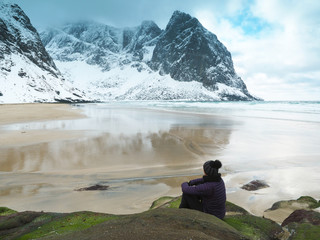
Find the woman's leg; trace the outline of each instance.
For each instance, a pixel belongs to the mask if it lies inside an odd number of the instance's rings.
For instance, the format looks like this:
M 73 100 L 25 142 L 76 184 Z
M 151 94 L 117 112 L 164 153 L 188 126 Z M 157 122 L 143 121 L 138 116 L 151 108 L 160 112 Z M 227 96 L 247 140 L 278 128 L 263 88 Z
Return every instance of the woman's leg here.
M 201 199 L 198 197 L 200 196 L 185 194 L 183 192 L 182 197 L 181 203 L 179 207 L 179 208 L 183 208 L 194 209 L 199 211 L 203 211 L 202 202 L 201 204 Z

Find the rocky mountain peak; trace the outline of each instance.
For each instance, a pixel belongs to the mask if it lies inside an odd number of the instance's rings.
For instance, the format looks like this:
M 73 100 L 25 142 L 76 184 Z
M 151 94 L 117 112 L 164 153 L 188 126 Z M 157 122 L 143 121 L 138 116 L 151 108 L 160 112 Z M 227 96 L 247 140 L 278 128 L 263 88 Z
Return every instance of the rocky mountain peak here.
M 17 4 L 5 4 L 0 2 L 0 80 L 1 82 L 0 103 L 9 103 L 41 101 L 74 101 L 81 100 L 82 93 L 74 89 L 72 89 L 64 83 L 64 79 L 46 50 L 37 31 L 33 26 L 29 18 Z
M 162 75 L 168 74 L 174 79 L 180 81 L 194 81 L 201 82 L 207 89 L 218 90 L 222 85 L 238 88 L 248 96 L 249 94 L 243 81 L 237 75 L 234 69 L 230 52 L 226 48 L 218 39 L 214 34 L 205 29 L 197 19 L 192 17 L 188 14 L 179 11 L 175 11 L 172 16 L 164 32 L 160 35 L 152 56 L 151 67 L 155 70 L 159 70 Z
M 195 24 L 200 24 L 198 20 L 196 18 L 190 17 L 192 16 L 188 14 L 180 11 L 176 10 L 172 15 L 169 21 L 169 22 L 166 27 L 166 31 L 173 27 L 174 25 L 174 27 L 182 25 L 186 25 L 186 24 L 190 26 L 190 24 L 194 25 Z
M 133 35 L 128 49 L 132 52 L 136 52 L 136 54 L 140 54 L 142 59 L 143 54 L 140 50 L 145 46 L 149 46 L 157 44 L 156 43 L 157 37 L 161 34 L 162 30 L 152 21 L 143 21 L 141 25 L 137 28 L 137 30 Z
M 31 61 L 42 68 L 48 70 L 54 77 L 60 74 L 53 61 L 45 49 L 41 41 L 38 33 L 31 23 L 28 17 L 18 5 L 14 4 L 0 4 L 0 39 L 4 43 L 6 43 L 7 49 L 6 53 L 14 52 L 18 52 L 24 55 Z M 8 46 L 11 46 L 9 51 Z

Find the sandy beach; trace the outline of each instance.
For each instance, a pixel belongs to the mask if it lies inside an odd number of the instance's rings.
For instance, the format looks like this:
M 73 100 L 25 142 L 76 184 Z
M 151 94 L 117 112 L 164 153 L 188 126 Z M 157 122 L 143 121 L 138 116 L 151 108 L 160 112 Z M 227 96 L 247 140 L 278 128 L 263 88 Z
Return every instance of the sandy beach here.
M 1 205 L 20 211 L 26 210 L 64 212 L 84 210 L 121 214 L 141 212 L 147 209 L 156 198 L 167 195 L 176 196 L 181 194 L 180 184 L 193 178 L 201 177 L 203 161 L 219 158 L 223 163 L 222 173 L 226 183 L 228 200 L 243 207 L 252 213 L 260 216 L 277 201 L 297 198 L 303 195 L 309 195 L 319 200 L 319 164 L 316 159 L 320 156 L 316 143 L 320 127 L 318 123 L 311 123 L 269 119 L 243 118 L 210 114 L 185 113 L 152 109 L 139 106 L 131 107 L 115 105 L 79 105 L 75 106 L 60 104 L 28 104 L 24 105 L 0 105 L 0 193 Z M 254 179 L 263 179 L 271 187 L 252 192 L 239 188 Z M 103 184 L 111 187 L 106 191 L 79 192 L 73 190 L 96 184 Z

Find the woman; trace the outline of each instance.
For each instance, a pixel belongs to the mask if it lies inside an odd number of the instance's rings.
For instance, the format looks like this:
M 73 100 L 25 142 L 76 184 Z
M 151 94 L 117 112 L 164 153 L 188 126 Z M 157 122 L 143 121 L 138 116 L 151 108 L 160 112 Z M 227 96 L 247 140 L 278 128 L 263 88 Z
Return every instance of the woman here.
M 213 161 L 211 160 L 204 163 L 203 168 L 204 172 L 204 176 L 202 178 L 191 180 L 189 183 L 185 182 L 181 184 L 183 194 L 182 195 L 182 199 L 179 208 L 186 208 L 198 210 L 207 213 L 211 214 L 223 220 L 226 210 L 225 206 L 226 198 L 226 194 L 225 185 L 220 173 L 218 173 L 218 169 L 222 166 L 221 162 L 218 160 Z

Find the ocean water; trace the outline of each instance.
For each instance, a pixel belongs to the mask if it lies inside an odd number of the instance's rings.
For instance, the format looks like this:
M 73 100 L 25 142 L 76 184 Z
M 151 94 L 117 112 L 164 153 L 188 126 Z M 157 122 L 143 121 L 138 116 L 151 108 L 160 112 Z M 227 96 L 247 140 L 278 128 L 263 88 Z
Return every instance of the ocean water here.
M 118 102 L 120 105 L 148 107 L 148 108 L 157 109 L 198 113 L 227 116 L 267 118 L 287 120 L 297 121 L 320 122 L 320 101 L 262 101 L 240 102 L 203 102 L 181 101 L 159 101 L 137 102 L 134 101 L 130 102 Z

